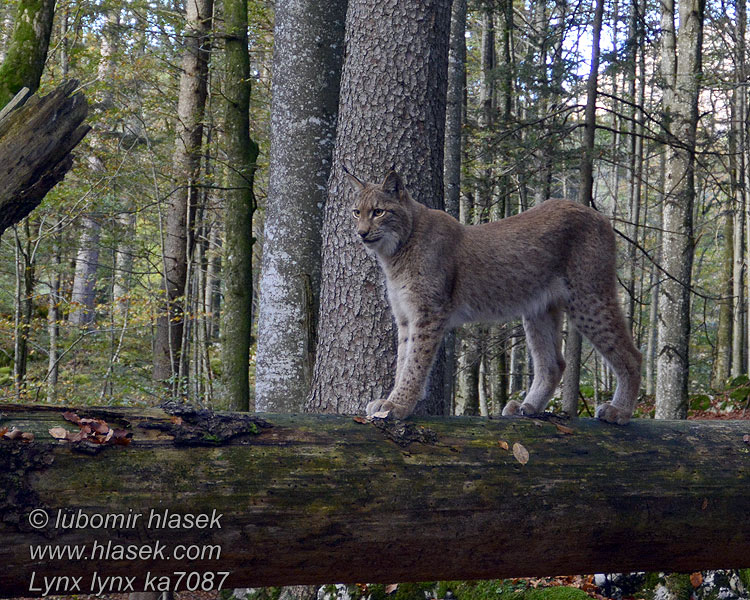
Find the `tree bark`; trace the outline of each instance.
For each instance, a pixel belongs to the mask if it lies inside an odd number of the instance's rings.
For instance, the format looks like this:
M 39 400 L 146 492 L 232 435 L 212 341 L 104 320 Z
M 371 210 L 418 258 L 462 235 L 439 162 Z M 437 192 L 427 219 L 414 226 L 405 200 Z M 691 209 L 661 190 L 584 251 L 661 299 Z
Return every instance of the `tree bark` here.
M 93 574 L 134 576 L 134 590 L 143 590 L 146 571 L 176 579 L 174 572 L 230 572 L 222 587 L 367 581 L 378 582 L 542 576 L 562 573 L 661 570 L 688 571 L 746 565 L 750 531 L 750 499 L 745 484 L 750 463 L 744 440 L 747 422 L 636 420 L 620 428 L 584 418 L 571 425 L 573 435 L 557 427 L 558 420 L 460 418 L 368 423 L 338 416 L 248 415 L 186 411 L 170 415 L 154 409 L 82 408 L 78 415 L 99 418 L 133 433 L 129 446 L 51 440 L 48 429 L 58 426 L 79 430 L 62 418 L 60 408 L 3 405 L 1 428 L 17 426 L 36 435 L 34 442 L 0 439 L 0 479 L 1 595 L 30 595 L 30 577 L 81 576 L 88 586 Z M 79 545 L 91 553 L 94 544 L 152 546 L 159 539 L 166 560 L 119 561 L 99 560 L 31 560 L 29 546 Z M 159 516 L 203 513 L 217 517 L 221 527 L 157 528 L 150 511 Z M 186 562 L 170 558 L 177 544 L 217 545 L 222 554 Z M 92 527 L 92 516 L 142 515 L 135 526 Z M 88 518 L 90 526 L 55 528 L 58 511 L 64 519 Z M 31 510 L 44 511 L 50 522 L 38 530 L 31 527 L 32 517 Z M 529 457 L 524 465 L 522 450 L 505 450 L 500 441 L 522 445 Z
M 656 418 L 686 418 L 688 402 L 690 313 L 690 288 L 694 246 L 693 229 L 694 178 L 696 133 L 701 66 L 702 34 L 705 5 L 703 0 L 686 0 L 680 3 L 680 26 L 676 43 L 676 60 L 668 32 L 670 19 L 674 25 L 674 15 L 663 14 L 663 21 L 667 22 L 662 70 L 666 81 L 665 98 L 665 127 L 670 140 L 665 187 L 665 200 L 663 208 L 662 266 L 672 276 L 663 280 L 660 287 L 656 400 Z M 661 7 L 665 14 L 670 9 L 666 1 Z
M 354 239 L 350 209 L 354 194 L 345 178 L 342 165 L 346 164 L 360 179 L 380 182 L 387 171 L 395 168 L 404 178 L 409 192 L 417 200 L 433 208 L 443 207 L 443 158 L 450 10 L 449 3 L 437 0 L 369 2 L 365 0 L 351 0 L 348 7 L 346 33 L 347 54 L 343 66 L 336 148 L 323 228 L 322 279 L 317 351 L 309 410 L 321 412 L 358 412 L 370 401 L 387 396 L 392 386 L 395 365 L 395 328 L 387 306 L 383 276 L 374 258 L 368 256 L 359 241 Z M 442 413 L 446 410 L 440 359 L 434 367 L 426 396 L 416 410 Z
M 315 355 L 316 325 L 319 306 L 321 229 L 335 135 L 341 70 L 343 57 L 347 0 L 328 2 L 302 0 L 278 3 L 275 14 L 274 59 L 271 118 L 270 180 L 265 216 L 258 330 L 258 347 L 256 363 L 256 409 L 260 411 L 297 412 L 302 408 L 297 403 L 309 394 Z
M 36 208 L 49 190 L 63 178 L 72 165 L 72 151 L 91 128 L 82 124 L 88 112 L 88 105 L 82 93 L 69 96 L 78 85 L 77 81 L 71 80 L 44 97 L 33 96 L 21 107 L 0 118 L 0 164 L 14 165 L 13 169 L 0 175 L 0 235 L 10 226 L 18 222 Z
M 722 389 L 726 386 L 730 373 L 732 345 L 733 305 L 732 293 L 733 289 L 733 239 L 734 227 L 733 208 L 728 202 L 722 213 L 723 227 L 723 244 L 721 250 L 721 299 L 719 303 L 719 317 L 717 329 L 716 348 L 716 355 L 713 365 L 711 383 L 712 388 L 718 390 Z
M 453 0 L 452 5 L 449 56 L 447 81 L 446 119 L 444 153 L 445 210 L 455 218 L 459 219 L 460 211 L 461 171 L 461 161 L 463 149 L 463 129 L 465 109 L 464 103 L 466 74 L 466 43 L 465 34 L 466 30 L 467 8 L 466 0 Z
M 735 76 L 736 86 L 732 106 L 733 117 L 730 132 L 730 143 L 733 139 L 736 147 L 735 166 L 733 172 L 734 210 L 733 253 L 734 257 L 732 294 L 733 298 L 733 316 L 731 374 L 733 378 L 746 372 L 745 356 L 747 351 L 746 340 L 746 313 L 747 303 L 744 297 L 745 288 L 743 279 L 747 274 L 745 268 L 745 225 L 747 209 L 747 191 L 745 183 L 747 177 L 747 149 L 748 137 L 746 79 L 746 36 L 747 22 L 746 0 L 736 0 L 736 12 L 735 37 L 736 41 Z
M 89 327 L 95 320 L 95 293 L 96 275 L 99 264 L 99 242 L 101 227 L 98 215 L 86 214 L 82 217 L 80 226 L 81 230 L 75 264 L 75 272 L 71 300 L 71 311 L 69 317 L 69 323 L 81 327 Z M 103 165 L 98 160 L 96 170 L 103 171 Z
M 230 407 L 234 410 L 249 410 L 249 349 L 251 344 L 252 304 L 252 247 L 255 241 L 252 234 L 253 215 L 256 207 L 253 186 L 254 176 L 259 147 L 249 136 L 250 75 L 249 70 L 248 43 L 247 0 L 225 0 L 226 58 L 225 96 L 226 102 L 224 127 L 227 166 L 225 180 L 225 258 L 223 269 L 225 286 L 222 337 L 222 376 Z
M 187 356 L 183 356 L 184 306 L 188 268 L 188 257 L 194 245 L 195 218 L 203 134 L 203 118 L 207 94 L 208 62 L 212 24 L 213 0 L 189 0 L 185 3 L 186 15 L 186 27 L 183 37 L 184 50 L 182 56 L 176 127 L 176 144 L 173 156 L 173 168 L 176 188 L 169 198 L 163 244 L 163 285 L 165 305 L 157 320 L 153 361 L 153 380 L 166 382 L 176 394 L 179 387 L 178 376 L 187 374 L 184 367 Z
M 124 206 L 122 212 L 117 216 L 118 234 L 118 239 L 115 253 L 112 292 L 113 310 L 119 321 L 123 321 L 127 315 L 130 302 L 130 285 L 134 260 L 134 254 L 135 250 L 133 241 L 136 230 L 136 213 L 131 206 Z
M 14 361 L 13 372 L 16 397 L 20 400 L 24 394 L 29 351 L 35 277 L 36 260 L 35 255 L 38 242 L 33 243 L 29 221 L 25 219 L 23 230 L 23 242 L 16 229 L 15 242 L 15 254 L 16 286 L 14 320 Z
M 4 106 L 17 92 L 26 86 L 33 94 L 38 89 L 46 58 L 53 22 L 56 0 L 18 0 L 13 32 L 6 55 L 0 66 L 0 106 Z

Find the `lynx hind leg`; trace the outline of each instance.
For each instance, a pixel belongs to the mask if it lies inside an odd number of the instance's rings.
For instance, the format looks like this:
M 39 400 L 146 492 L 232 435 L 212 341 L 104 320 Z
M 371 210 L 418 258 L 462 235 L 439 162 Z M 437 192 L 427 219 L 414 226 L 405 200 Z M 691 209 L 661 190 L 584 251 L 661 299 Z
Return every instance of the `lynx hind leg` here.
M 534 364 L 534 378 L 522 405 L 514 401 L 509 402 L 503 411 L 503 415 L 519 414 L 528 415 L 537 414 L 543 411 L 549 402 L 562 376 L 565 367 L 565 363 L 561 350 L 561 319 L 562 313 L 559 307 L 551 307 L 546 311 L 531 317 L 524 317 L 523 323 L 526 334 L 527 344 Z
M 640 385 L 641 354 L 635 346 L 621 310 L 613 291 L 607 298 L 602 295 L 586 294 L 572 298 L 568 310 L 571 318 L 576 327 L 593 345 L 614 371 L 617 378 L 617 387 L 612 401 L 599 405 L 596 410 L 596 417 L 604 421 L 623 425 L 629 422 L 637 401 Z

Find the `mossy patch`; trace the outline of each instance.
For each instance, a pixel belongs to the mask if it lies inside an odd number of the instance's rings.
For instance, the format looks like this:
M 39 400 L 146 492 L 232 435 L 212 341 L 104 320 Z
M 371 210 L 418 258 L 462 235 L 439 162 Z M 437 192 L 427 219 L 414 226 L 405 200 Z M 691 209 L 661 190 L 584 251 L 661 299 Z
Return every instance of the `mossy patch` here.
M 560 586 L 560 587 L 539 588 L 523 592 L 521 596 L 522 600 L 589 600 L 591 597 L 580 589 Z

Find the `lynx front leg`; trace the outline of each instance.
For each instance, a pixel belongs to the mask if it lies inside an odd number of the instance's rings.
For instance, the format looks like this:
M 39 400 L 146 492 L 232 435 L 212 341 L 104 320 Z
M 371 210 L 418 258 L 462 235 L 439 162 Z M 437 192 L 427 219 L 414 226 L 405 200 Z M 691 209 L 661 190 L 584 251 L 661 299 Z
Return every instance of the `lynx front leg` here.
M 405 361 L 409 348 L 409 340 L 410 334 L 408 321 L 404 318 L 397 321 L 398 332 L 397 330 L 398 339 L 397 358 L 396 373 L 394 383 L 394 388 L 398 387 L 399 382 L 403 374 Z
M 545 313 L 522 319 L 534 367 L 534 376 L 532 384 L 522 404 L 512 401 L 507 404 L 503 411 L 503 415 L 521 414 L 530 415 L 542 412 L 547 405 L 561 379 L 565 366 L 565 362 L 561 350 L 561 310 L 556 307 L 551 307 Z
M 408 340 L 405 346 L 404 357 L 400 372 L 397 367 L 397 375 L 395 387 L 387 399 L 377 400 L 369 403 L 366 410 L 368 415 L 383 411 L 389 411 L 393 417 L 402 419 L 411 415 L 417 403 L 421 397 L 438 348 L 441 342 L 445 328 L 444 320 L 419 319 L 409 330 Z M 399 341 L 399 353 L 401 353 L 402 347 L 400 336 Z M 398 362 L 402 360 L 399 355 Z

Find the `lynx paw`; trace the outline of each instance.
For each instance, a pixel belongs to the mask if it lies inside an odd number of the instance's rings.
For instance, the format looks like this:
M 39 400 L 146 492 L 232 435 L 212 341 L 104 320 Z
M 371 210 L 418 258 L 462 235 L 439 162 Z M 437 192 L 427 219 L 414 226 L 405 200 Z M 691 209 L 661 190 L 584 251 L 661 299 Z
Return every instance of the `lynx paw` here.
M 536 412 L 531 405 L 526 403 L 522 404 L 516 401 L 510 400 L 505 406 L 502 413 L 503 416 L 510 416 L 514 415 L 529 416 L 536 414 Z
M 609 402 L 599 405 L 596 409 L 595 415 L 597 419 L 607 422 L 620 425 L 626 425 L 630 420 L 632 413 L 624 410 L 616 406 Z
M 388 411 L 390 417 L 397 419 L 404 419 L 410 416 L 412 411 L 406 406 L 398 404 L 386 399 L 378 399 L 367 404 L 366 411 L 367 416 L 371 416 L 377 413 Z

